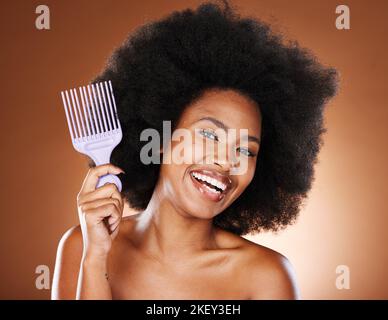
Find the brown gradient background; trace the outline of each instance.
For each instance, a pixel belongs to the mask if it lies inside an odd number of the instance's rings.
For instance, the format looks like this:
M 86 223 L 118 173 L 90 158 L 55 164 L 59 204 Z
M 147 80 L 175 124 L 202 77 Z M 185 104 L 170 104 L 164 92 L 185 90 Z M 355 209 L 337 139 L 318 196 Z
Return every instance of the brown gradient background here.
M 61 90 L 86 84 L 102 67 L 115 46 L 119 45 L 128 33 L 145 22 L 160 18 L 173 10 L 196 6 L 202 1 L 47 1 L 18 1 L 1 3 L 0 131 L 1 151 L 0 298 L 5 299 L 48 299 L 51 291 L 35 289 L 35 268 L 39 265 L 49 265 L 52 274 L 57 244 L 64 231 L 77 223 L 76 196 L 87 170 L 86 159 L 72 148 L 64 113 L 59 94 Z M 309 198 L 296 224 L 276 235 L 264 234 L 250 238 L 285 254 L 295 267 L 303 299 L 388 299 L 387 205 L 388 157 L 387 147 L 388 117 L 386 75 L 388 71 L 387 50 L 388 1 L 346 1 L 351 11 L 351 30 L 341 31 L 335 28 L 335 8 L 341 1 L 234 0 L 242 15 L 254 15 L 274 24 L 275 29 L 297 40 L 304 46 L 311 48 L 323 63 L 337 67 L 341 76 L 341 89 L 339 94 L 328 106 L 325 119 L 328 130 L 316 170 L 316 177 Z M 43 2 L 51 9 L 51 31 L 35 29 L 35 7 Z M 343 264 L 350 268 L 350 290 L 338 290 L 335 285 L 336 267 Z

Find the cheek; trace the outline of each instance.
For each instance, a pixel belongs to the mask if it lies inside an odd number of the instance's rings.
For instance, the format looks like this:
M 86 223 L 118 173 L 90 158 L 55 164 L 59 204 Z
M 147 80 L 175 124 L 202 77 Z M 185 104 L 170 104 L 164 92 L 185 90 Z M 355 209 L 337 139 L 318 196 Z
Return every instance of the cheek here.
M 159 179 L 160 187 L 163 195 L 170 199 L 181 199 L 182 195 L 182 187 L 185 168 L 183 165 L 177 165 L 172 163 L 170 164 L 161 164 L 161 167 Z
M 178 143 L 173 143 L 171 155 L 172 157 L 172 162 L 178 164 L 198 164 L 203 163 L 204 159 L 215 153 L 214 152 L 214 148 L 209 147 L 203 140 L 202 138 L 196 137 L 194 133 L 192 133 L 191 137 L 182 141 Z
M 248 168 L 246 173 L 241 175 L 237 175 L 238 190 L 238 194 L 241 194 L 249 185 L 253 179 L 254 177 L 256 167 L 255 163 L 249 163 Z
M 207 152 L 206 153 L 205 146 L 202 144 L 193 142 L 191 146 L 191 149 L 193 153 L 193 159 L 194 163 L 200 163 L 204 158 Z
M 188 138 L 177 141 L 172 142 L 171 147 L 166 154 L 166 158 L 173 164 L 179 165 L 186 164 L 192 164 L 196 162 L 196 159 L 200 158 L 202 153 L 201 149 L 189 136 Z
M 228 152 L 227 145 L 220 143 L 215 142 L 211 140 L 207 140 L 200 137 L 196 137 L 193 141 L 190 147 L 192 155 L 193 163 L 210 164 L 214 164 L 215 161 L 228 158 Z
M 239 179 L 239 187 L 241 187 L 243 189 L 247 188 L 250 183 L 251 182 L 253 178 L 253 174 L 250 173 L 250 169 L 249 172 L 245 175 L 241 176 Z
M 180 184 L 182 181 L 184 177 L 185 172 L 187 169 L 189 165 L 183 162 L 184 163 L 177 163 L 173 161 L 169 162 L 171 163 L 162 163 L 161 166 L 161 178 L 166 181 L 168 180 L 171 184 Z

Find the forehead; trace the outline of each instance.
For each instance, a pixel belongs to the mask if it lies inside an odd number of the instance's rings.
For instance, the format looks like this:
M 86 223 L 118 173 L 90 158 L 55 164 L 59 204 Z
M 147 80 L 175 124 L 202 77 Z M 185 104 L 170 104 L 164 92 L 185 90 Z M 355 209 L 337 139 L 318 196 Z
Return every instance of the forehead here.
M 198 99 L 187 107 L 181 116 L 179 123 L 179 127 L 187 127 L 189 126 L 199 119 L 209 116 L 217 119 L 223 122 L 231 128 L 241 129 L 244 128 L 259 134 L 261 130 L 261 115 L 259 107 L 254 101 L 238 92 L 233 90 L 219 90 L 213 89 L 207 91 Z

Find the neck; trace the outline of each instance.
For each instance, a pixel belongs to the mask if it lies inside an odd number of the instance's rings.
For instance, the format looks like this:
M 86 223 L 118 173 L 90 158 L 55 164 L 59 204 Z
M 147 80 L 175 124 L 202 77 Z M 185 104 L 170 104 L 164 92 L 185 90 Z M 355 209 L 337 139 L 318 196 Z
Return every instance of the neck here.
M 198 253 L 209 248 L 215 248 L 215 232 L 211 219 L 201 219 L 193 217 L 186 213 L 174 207 L 171 201 L 162 195 L 157 186 L 146 209 L 139 215 L 136 229 L 141 235 L 141 240 L 139 245 L 148 252 L 155 252 L 164 256 L 180 256 L 188 254 Z

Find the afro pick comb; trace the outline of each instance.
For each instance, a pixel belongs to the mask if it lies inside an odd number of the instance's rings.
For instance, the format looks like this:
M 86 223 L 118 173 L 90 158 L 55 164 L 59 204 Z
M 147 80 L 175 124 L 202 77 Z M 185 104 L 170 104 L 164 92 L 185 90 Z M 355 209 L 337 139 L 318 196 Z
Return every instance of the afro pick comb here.
M 73 147 L 79 152 L 88 156 L 94 161 L 96 166 L 109 163 L 112 151 L 120 142 L 122 138 L 122 129 L 117 114 L 117 110 L 112 87 L 111 81 L 106 81 L 83 86 L 78 88 L 78 94 L 76 89 L 72 89 L 61 92 L 62 99 L 65 111 Z M 114 183 L 121 193 L 122 185 L 120 179 L 115 175 L 111 174 L 107 174 L 100 177 L 96 187 L 97 189 L 107 183 Z

